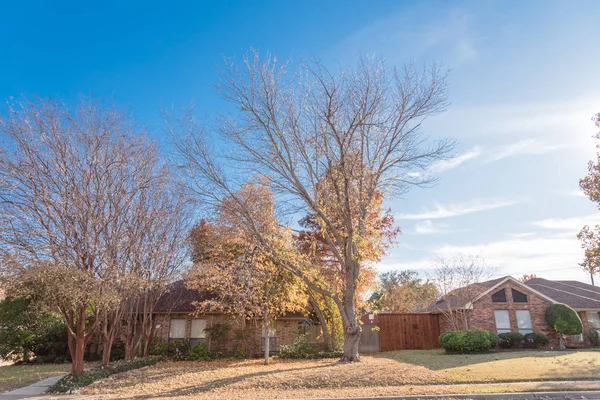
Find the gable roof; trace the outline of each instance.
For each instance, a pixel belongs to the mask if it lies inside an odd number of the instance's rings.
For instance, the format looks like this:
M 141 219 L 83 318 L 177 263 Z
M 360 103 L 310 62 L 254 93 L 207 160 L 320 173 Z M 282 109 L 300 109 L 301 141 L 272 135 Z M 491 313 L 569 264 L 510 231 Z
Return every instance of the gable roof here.
M 472 308 L 473 304 L 480 299 L 509 281 L 528 290 L 545 299 L 551 302 L 561 302 L 545 293 L 526 283 L 521 282 L 511 276 L 505 276 L 495 279 L 469 285 L 463 288 L 456 289 L 448 294 L 445 299 L 441 298 L 433 304 L 428 307 L 426 311 L 434 312 L 449 309 L 459 309 L 463 308 L 467 309 Z M 464 290 L 468 291 L 473 290 L 472 301 L 463 304 L 459 304 L 459 300 L 455 293 L 459 290 Z M 598 293 L 600 296 L 600 289 Z
M 506 276 L 503 277 L 483 282 L 475 283 L 462 288 L 459 288 L 452 291 L 445 296 L 441 297 L 437 301 L 426 308 L 426 311 L 433 312 L 450 308 L 451 309 L 463 308 L 468 307 L 468 304 L 464 303 L 464 300 L 458 298 L 457 293 L 458 290 L 473 291 L 473 293 L 479 293 L 478 297 L 481 297 L 482 294 L 490 290 L 491 290 L 510 277 Z M 458 304 L 462 302 L 464 304 Z
M 541 278 L 533 278 L 524 283 L 525 285 L 534 289 L 553 299 L 557 302 L 566 304 L 575 309 L 583 310 L 586 309 L 600 309 L 600 288 L 592 285 L 577 281 L 553 281 Z

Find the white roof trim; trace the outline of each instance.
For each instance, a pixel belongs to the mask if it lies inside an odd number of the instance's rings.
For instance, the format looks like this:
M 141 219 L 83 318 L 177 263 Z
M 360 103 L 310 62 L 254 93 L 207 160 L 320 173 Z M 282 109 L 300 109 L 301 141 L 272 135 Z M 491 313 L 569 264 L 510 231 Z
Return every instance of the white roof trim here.
M 475 302 L 479 300 L 486 295 L 490 293 L 508 281 L 510 281 L 525 288 L 535 294 L 553 303 L 557 301 L 532 288 L 524 283 L 517 280 L 511 276 L 507 276 L 507 277 L 481 294 L 477 298 L 471 302 L 467 303 L 465 306 L 466 309 L 472 309 Z

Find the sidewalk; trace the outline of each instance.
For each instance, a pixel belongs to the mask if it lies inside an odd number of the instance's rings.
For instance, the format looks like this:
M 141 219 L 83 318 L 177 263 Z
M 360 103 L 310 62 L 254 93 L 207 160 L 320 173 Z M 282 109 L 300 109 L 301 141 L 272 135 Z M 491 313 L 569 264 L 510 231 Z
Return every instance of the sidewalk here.
M 14 400 L 33 397 L 42 396 L 46 393 L 46 391 L 60 379 L 65 375 L 60 375 L 45 379 L 28 386 L 5 393 L 0 395 L 0 400 Z

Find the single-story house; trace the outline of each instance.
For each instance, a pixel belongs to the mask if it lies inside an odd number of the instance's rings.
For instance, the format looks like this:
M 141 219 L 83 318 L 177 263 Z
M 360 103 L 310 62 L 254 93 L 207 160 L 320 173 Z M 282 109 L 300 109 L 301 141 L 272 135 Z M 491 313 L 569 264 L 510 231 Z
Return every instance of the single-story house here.
M 300 312 L 289 313 L 279 317 L 270 326 L 268 334 L 263 329 L 261 320 L 254 320 L 219 312 L 198 313 L 195 302 L 209 300 L 210 294 L 186 288 L 184 280 L 180 280 L 172 284 L 168 291 L 159 299 L 154 310 L 155 337 L 164 341 L 184 340 L 189 342 L 192 347 L 200 342 L 207 343 L 209 350 L 230 353 L 241 350 L 248 356 L 255 356 L 264 351 L 265 339 L 268 335 L 270 352 L 279 352 L 282 346 L 292 343 L 297 331 L 309 323 L 304 313 Z M 218 326 L 221 334 L 218 340 L 212 339 L 206 330 Z
M 453 330 L 446 315 L 448 309 L 463 310 L 467 320 L 465 325 L 471 329 L 484 329 L 499 333 L 510 332 L 519 332 L 523 334 L 534 332 L 546 335 L 550 340 L 550 346 L 558 346 L 559 336 L 546 322 L 545 313 L 548 305 L 554 303 L 564 303 L 575 309 L 583 322 L 583 334 L 567 337 L 566 345 L 571 346 L 580 346 L 589 345 L 588 335 L 591 329 L 600 329 L 600 288 L 577 281 L 553 281 L 535 277 L 523 283 L 510 276 L 474 284 L 451 292 L 446 296 L 437 300 L 435 304 L 429 306 L 427 311 L 440 314 L 440 324 L 441 332 Z

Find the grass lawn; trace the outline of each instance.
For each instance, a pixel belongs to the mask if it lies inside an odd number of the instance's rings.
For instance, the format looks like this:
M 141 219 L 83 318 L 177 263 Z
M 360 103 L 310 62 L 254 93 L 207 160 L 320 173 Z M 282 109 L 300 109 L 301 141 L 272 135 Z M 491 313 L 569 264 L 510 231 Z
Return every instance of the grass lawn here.
M 597 378 L 600 374 L 600 353 L 596 351 L 521 351 L 472 355 L 447 355 L 442 351 L 403 351 L 383 353 L 376 356 L 363 356 L 363 362 L 355 364 L 340 364 L 335 360 L 284 360 L 274 359 L 269 367 L 262 365 L 261 360 L 161 363 L 151 367 L 116 375 L 82 390 L 81 394 L 98 395 L 109 398 L 293 398 L 417 394 L 457 392 L 478 392 L 564 389 L 563 385 L 547 384 L 540 382 L 522 385 L 508 384 L 502 382 L 529 380 L 534 381 Z M 600 388 L 599 384 L 590 381 L 589 388 Z M 485 383 L 480 386 L 468 385 L 464 383 Z M 449 384 L 464 384 L 458 387 L 448 387 Z
M 19 365 L 0 365 L 0 393 L 26 386 L 46 378 L 70 372 L 71 366 L 70 364 L 44 364 L 40 365 L 30 364 L 23 364 Z

